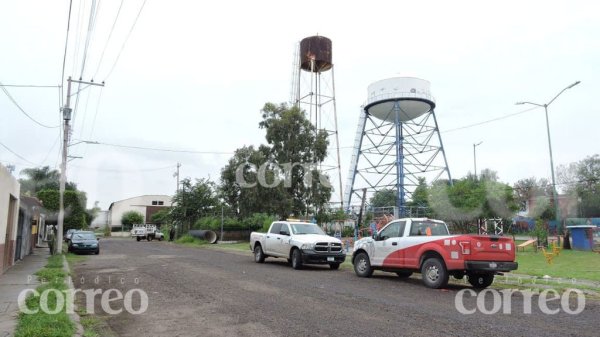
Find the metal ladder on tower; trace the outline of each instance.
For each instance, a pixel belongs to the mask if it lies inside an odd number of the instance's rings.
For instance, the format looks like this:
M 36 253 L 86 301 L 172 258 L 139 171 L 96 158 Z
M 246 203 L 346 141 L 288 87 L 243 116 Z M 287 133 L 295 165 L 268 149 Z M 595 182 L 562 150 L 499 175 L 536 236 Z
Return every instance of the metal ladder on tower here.
M 362 137 L 367 119 L 367 115 L 361 107 L 357 129 L 355 136 L 355 140 L 352 154 L 350 167 L 347 178 L 346 187 L 344 193 L 344 204 L 346 209 L 350 209 L 350 204 L 353 191 L 352 191 L 356 173 L 357 169 L 358 161 L 361 149 Z

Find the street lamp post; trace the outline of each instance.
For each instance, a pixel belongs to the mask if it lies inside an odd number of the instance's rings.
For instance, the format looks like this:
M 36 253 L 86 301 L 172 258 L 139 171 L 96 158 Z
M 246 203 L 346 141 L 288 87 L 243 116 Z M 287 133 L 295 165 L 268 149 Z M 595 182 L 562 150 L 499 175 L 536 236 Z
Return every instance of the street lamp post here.
M 478 176 L 477 172 L 476 157 L 476 147 L 482 144 L 482 141 L 478 142 L 480 143 L 475 143 L 473 144 L 473 148 L 474 166 L 474 173 L 475 179 L 476 181 Z
M 545 104 L 541 104 L 525 101 L 516 103 L 517 105 L 528 104 L 544 108 L 545 112 L 546 123 L 548 142 L 551 170 L 551 174 L 553 189 L 553 195 L 555 211 L 555 219 L 557 222 L 557 233 L 560 237 L 561 221 L 560 210 L 555 178 L 551 140 L 549 123 L 548 112 L 548 106 L 551 104 L 565 91 L 572 88 L 580 83 L 580 81 L 577 81 L 563 89 L 551 100 Z

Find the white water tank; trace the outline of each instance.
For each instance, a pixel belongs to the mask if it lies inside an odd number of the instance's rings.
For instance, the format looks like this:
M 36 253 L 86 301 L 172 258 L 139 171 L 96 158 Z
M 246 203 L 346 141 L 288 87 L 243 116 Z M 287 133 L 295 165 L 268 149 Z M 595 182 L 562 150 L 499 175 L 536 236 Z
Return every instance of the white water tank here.
M 368 97 L 365 109 L 369 114 L 379 119 L 391 122 L 395 122 L 397 118 L 401 123 L 418 117 L 426 113 L 435 107 L 435 101 L 430 91 L 430 85 L 429 81 L 413 77 L 394 77 L 375 82 L 368 86 Z M 394 108 L 397 103 L 399 107 L 399 113 L 397 117 Z

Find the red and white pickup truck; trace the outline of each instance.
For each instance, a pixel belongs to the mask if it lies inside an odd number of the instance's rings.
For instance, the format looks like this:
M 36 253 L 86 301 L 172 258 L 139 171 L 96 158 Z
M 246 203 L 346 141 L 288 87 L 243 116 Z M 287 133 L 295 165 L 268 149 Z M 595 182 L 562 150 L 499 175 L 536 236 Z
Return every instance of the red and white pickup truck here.
M 363 277 L 370 277 L 374 270 L 379 270 L 396 273 L 401 277 L 408 277 L 414 272 L 421 272 L 423 281 L 426 286 L 433 288 L 442 288 L 446 286 L 450 275 L 460 280 L 466 275 L 472 286 L 478 288 L 484 288 L 493 283 L 494 275 L 517 269 L 518 265 L 515 261 L 515 246 L 513 240 L 505 237 L 473 235 L 450 235 L 446 224 L 442 221 L 424 218 L 405 218 L 392 221 L 371 237 L 364 238 L 355 242 L 352 261 L 356 275 Z

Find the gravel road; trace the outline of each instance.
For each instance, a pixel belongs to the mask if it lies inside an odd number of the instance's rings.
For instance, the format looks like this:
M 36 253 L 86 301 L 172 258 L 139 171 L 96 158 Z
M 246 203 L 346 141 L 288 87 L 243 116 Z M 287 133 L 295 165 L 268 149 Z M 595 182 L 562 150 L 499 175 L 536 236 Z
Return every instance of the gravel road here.
M 149 299 L 147 311 L 142 314 L 130 314 L 126 310 L 116 315 L 109 315 L 101 306 L 100 295 L 95 296 L 95 314 L 104 319 L 116 336 L 467 336 L 597 336 L 600 329 L 600 303 L 587 299 L 584 311 L 574 316 L 561 311 L 553 316 L 540 313 L 537 296 L 532 297 L 532 314 L 524 314 L 523 295 L 516 294 L 509 298 L 512 314 L 485 314 L 478 312 L 468 315 L 460 314 L 455 305 L 456 293 L 468 286 L 455 286 L 442 290 L 434 290 L 423 287 L 417 273 L 409 279 L 400 279 L 394 274 L 376 272 L 371 279 L 358 278 L 351 270 L 331 271 L 328 266 L 309 267 L 300 271 L 292 270 L 284 260 L 269 259 L 263 264 L 254 263 L 250 252 L 205 248 L 188 248 L 164 242 L 140 242 L 122 239 L 103 239 L 101 255 L 91 256 L 75 265 L 75 287 L 82 289 L 117 289 L 123 293 L 139 288 L 147 293 Z M 476 309 L 476 298 L 466 295 L 464 303 L 467 309 Z M 492 293 L 488 293 L 485 298 L 486 311 L 493 308 Z M 110 304 L 112 309 L 124 308 L 123 301 L 116 300 Z M 139 296 L 134 296 L 133 310 L 139 309 Z M 549 303 L 551 309 L 560 308 L 560 300 Z M 79 294 L 78 299 L 80 306 L 85 307 L 84 297 Z M 573 310 L 577 305 L 573 297 L 570 304 Z

